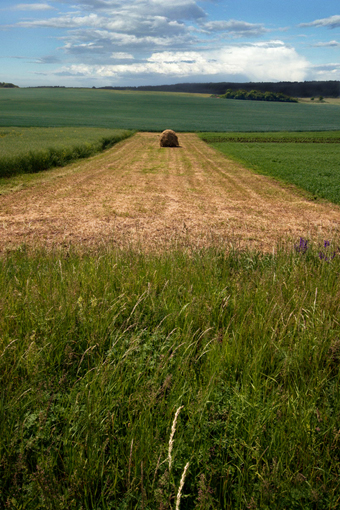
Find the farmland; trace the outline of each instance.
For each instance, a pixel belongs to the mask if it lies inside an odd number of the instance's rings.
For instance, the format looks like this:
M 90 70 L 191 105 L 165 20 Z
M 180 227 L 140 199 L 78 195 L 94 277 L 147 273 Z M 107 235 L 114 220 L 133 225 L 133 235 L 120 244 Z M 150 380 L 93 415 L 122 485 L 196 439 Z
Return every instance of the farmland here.
M 0 126 L 37 127 L 49 127 L 84 126 L 117 129 L 127 129 L 143 131 L 163 131 L 166 127 L 179 131 L 299 131 L 340 130 L 340 105 L 325 104 L 319 105 L 270 103 L 247 102 L 232 100 L 226 100 L 185 94 L 74 89 L 0 89 Z
M 132 131 L 94 128 L 69 128 L 4 128 L 0 130 L 0 178 L 25 173 L 31 173 L 49 169 L 56 166 L 63 166 L 74 160 L 87 157 L 112 146 L 119 141 L 131 135 Z
M 12 510 L 234 510 L 338 510 L 340 488 L 340 328 L 339 324 L 340 210 L 337 193 L 339 150 L 339 118 L 321 112 L 339 112 L 339 105 L 267 105 L 288 108 L 303 107 L 300 119 L 286 114 L 287 131 L 279 132 L 217 132 L 210 124 L 225 126 L 226 109 L 217 99 L 178 96 L 166 113 L 166 95 L 58 90 L 44 92 L 45 103 L 33 103 L 38 91 L 18 89 L 23 105 L 7 109 L 0 146 L 7 158 L 41 151 L 53 147 L 62 151 L 68 146 L 100 145 L 115 128 L 141 129 L 143 123 L 156 131 L 164 114 L 182 126 L 203 122 L 211 132 L 179 134 L 180 148 L 160 149 L 156 132 L 138 132 L 100 153 L 42 173 L 20 173 L 0 180 L 0 507 Z M 227 121 L 251 130 L 256 109 Z M 320 132 L 289 132 L 295 121 L 307 126 L 311 114 Z M 262 105 L 258 113 L 263 127 L 274 124 L 273 112 Z M 293 180 L 301 169 L 303 181 L 320 179 L 316 192 Z M 319 201 L 323 185 L 336 194 Z M 108 98 L 121 98 L 108 107 Z M 32 93 L 32 107 L 26 99 Z
M 3 180 L 0 207 L 0 250 L 26 243 L 31 246 L 42 243 L 46 246 L 77 245 L 90 247 L 113 239 L 116 245 L 123 248 L 130 246 L 139 247 L 151 251 L 170 248 L 173 243 L 202 247 L 217 242 L 270 251 L 284 238 L 289 237 L 294 240 L 301 235 L 315 238 L 334 236 L 339 230 L 339 209 L 332 204 L 317 203 L 303 192 L 290 190 L 267 177 L 259 175 L 232 161 L 199 139 L 196 134 L 181 134 L 179 140 L 181 147 L 171 150 L 165 150 L 159 147 L 158 135 L 154 133 L 138 133 L 110 150 L 83 161 L 78 161 L 69 166 L 32 175 L 19 175 L 8 180 L 12 186 Z M 18 192 L 10 192 L 14 187 Z
M 307 191 L 315 198 L 323 198 L 340 205 L 340 131 L 332 133 L 286 133 L 264 134 L 232 134 L 204 133 L 200 135 L 203 139 L 228 156 L 234 158 L 259 173 L 276 178 L 283 182 L 293 184 Z

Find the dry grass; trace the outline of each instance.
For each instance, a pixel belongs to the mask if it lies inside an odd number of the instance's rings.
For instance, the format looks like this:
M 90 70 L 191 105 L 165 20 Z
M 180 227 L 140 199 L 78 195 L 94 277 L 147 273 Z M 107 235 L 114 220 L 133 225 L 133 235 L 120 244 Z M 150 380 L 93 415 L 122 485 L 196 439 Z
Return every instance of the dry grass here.
M 323 104 L 340 105 L 340 98 L 331 98 L 325 97 L 321 102 L 318 97 L 315 97 L 313 101 L 311 98 L 300 98 L 297 100 L 301 103 L 314 104 Z
M 154 133 L 139 133 L 105 153 L 65 168 L 42 174 L 26 188 L 0 196 L 0 250 L 26 243 L 30 245 L 41 244 L 46 246 L 74 244 L 88 246 L 95 246 L 110 239 L 119 246 L 139 244 L 148 250 L 163 249 L 175 243 L 202 246 L 217 243 L 230 243 L 268 251 L 277 243 L 288 237 L 295 238 L 302 236 L 325 237 L 337 232 L 340 218 L 340 208 L 333 205 L 311 202 L 292 188 L 285 188 L 266 177 L 255 174 L 209 147 L 194 134 L 181 134 L 181 148 L 160 149 L 158 135 Z

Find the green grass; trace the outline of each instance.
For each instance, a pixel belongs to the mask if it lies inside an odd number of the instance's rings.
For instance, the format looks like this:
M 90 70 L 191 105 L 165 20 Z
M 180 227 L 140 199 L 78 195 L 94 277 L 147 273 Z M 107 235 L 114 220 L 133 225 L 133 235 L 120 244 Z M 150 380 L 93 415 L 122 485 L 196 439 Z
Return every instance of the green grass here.
M 32 173 L 58 166 L 63 166 L 77 159 L 87 157 L 110 147 L 131 135 L 133 131 L 93 128 L 18 128 L 0 128 L 0 178 L 25 173 Z
M 201 133 L 201 138 L 229 157 L 233 158 L 259 173 L 273 177 L 283 182 L 293 184 L 305 190 L 315 198 L 325 199 L 340 205 L 340 131 L 336 132 L 298 133 L 268 133 L 250 134 L 235 133 L 231 134 L 225 133 Z
M 258 102 L 246 102 L 234 100 L 227 101 L 205 97 L 170 93 L 113 91 L 89 89 L 0 89 L 0 126 L 48 127 L 69 126 L 87 126 L 148 131 L 162 131 L 167 128 L 179 131 L 298 131 L 340 130 L 340 106 L 325 104 L 312 108 L 305 104 L 289 104 Z
M 201 510 L 288 509 L 322 510 L 339 508 L 340 481 L 339 382 L 340 350 L 340 298 L 338 282 L 340 267 L 337 244 L 310 247 L 306 251 L 280 250 L 273 256 L 213 249 L 190 253 L 171 251 L 161 256 L 132 252 L 118 252 L 108 247 L 95 253 L 58 252 L 54 253 L 14 251 L 0 259 L 0 389 L 0 508 L 17 509 L 159 510 L 173 508 L 184 466 L 190 462 L 179 508 Z M 182 405 L 173 435 L 172 466 L 169 472 L 169 441 L 175 413 Z M 319 259 L 319 250 L 329 259 Z

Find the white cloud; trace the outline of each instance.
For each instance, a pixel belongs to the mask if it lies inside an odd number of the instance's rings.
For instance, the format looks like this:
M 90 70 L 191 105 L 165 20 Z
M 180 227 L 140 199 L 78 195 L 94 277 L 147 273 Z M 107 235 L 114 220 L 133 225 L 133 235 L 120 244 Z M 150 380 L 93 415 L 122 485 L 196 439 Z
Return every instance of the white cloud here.
M 340 42 L 339 42 L 335 40 L 331 40 L 333 41 L 325 42 L 320 42 L 313 45 L 313 47 L 329 47 L 331 48 L 340 47 Z
M 261 43 L 233 46 L 225 46 L 218 50 L 202 52 L 198 51 L 176 52 L 169 51 L 155 52 L 143 62 L 138 63 L 111 65 L 93 65 L 77 64 L 63 67 L 59 72 L 77 75 L 81 75 L 89 78 L 104 77 L 119 79 L 126 77 L 139 75 L 158 76 L 165 76 L 175 78 L 189 78 L 193 76 L 220 76 L 227 80 L 234 76 L 244 76 L 250 81 L 278 81 L 282 80 L 299 81 L 305 79 L 308 63 L 303 57 L 299 56 L 293 48 L 288 47 L 280 41 L 272 41 L 267 43 Z
M 340 63 L 329 63 L 327 64 L 321 65 L 311 66 L 311 71 L 314 77 L 315 75 L 317 80 L 340 80 Z
M 300 24 L 299 27 L 326 27 L 330 29 L 339 28 L 340 26 L 340 15 L 335 15 L 330 17 L 316 20 L 312 22 Z
M 213 32 L 226 32 L 238 37 L 257 37 L 264 34 L 269 31 L 261 24 L 255 24 L 249 23 L 242 21 L 233 20 L 225 21 L 221 20 L 219 21 L 215 21 L 207 22 L 202 25 L 205 30 Z
M 53 7 L 48 4 L 44 3 L 35 3 L 33 4 L 18 4 L 12 8 L 15 10 L 26 11 L 42 11 L 54 9 Z
M 101 26 L 102 20 L 106 21 L 106 18 L 100 18 L 97 14 L 92 14 L 85 16 L 74 16 L 70 15 L 61 16 L 47 19 L 48 20 L 38 20 L 18 22 L 17 26 L 21 27 L 30 28 L 36 28 L 40 27 L 47 28 L 71 28 L 84 27 L 93 26 L 91 27 Z
M 148 82 L 183 79 L 200 80 L 277 81 L 284 80 L 299 81 L 306 78 L 310 65 L 294 48 L 280 41 L 259 42 L 258 38 L 266 36 L 271 31 L 262 23 L 252 23 L 238 19 L 210 20 L 198 0 L 58 0 L 58 4 L 63 4 L 61 11 L 48 15 L 37 14 L 33 19 L 23 18 L 13 26 L 30 29 L 44 28 L 59 29 L 59 56 L 36 58 L 37 63 L 58 65 L 58 58 L 68 63 L 49 76 L 77 76 L 99 81 L 103 78 L 135 82 L 145 78 Z M 340 21 L 340 16 L 331 16 L 302 26 L 323 26 L 334 28 Z M 18 4 L 16 10 L 42 10 L 52 9 L 47 0 L 41 0 L 42 3 Z M 338 47 L 337 40 L 319 44 L 318 46 Z M 232 40 L 240 42 L 241 38 L 247 41 L 254 39 L 258 42 L 242 44 L 231 44 Z
M 111 54 L 111 58 L 113 59 L 120 60 L 133 60 L 134 58 L 134 56 L 132 54 L 123 52 L 115 52 Z
M 193 0 L 132 0 L 128 2 L 125 0 L 76 0 L 59 0 L 60 3 L 76 5 L 82 9 L 87 10 L 91 12 L 96 11 L 105 11 L 108 13 L 127 11 L 137 13 L 144 16 L 157 15 L 165 16 L 171 19 L 179 20 L 180 19 L 198 19 L 206 17 L 206 13 L 202 8 L 198 6 L 197 1 Z

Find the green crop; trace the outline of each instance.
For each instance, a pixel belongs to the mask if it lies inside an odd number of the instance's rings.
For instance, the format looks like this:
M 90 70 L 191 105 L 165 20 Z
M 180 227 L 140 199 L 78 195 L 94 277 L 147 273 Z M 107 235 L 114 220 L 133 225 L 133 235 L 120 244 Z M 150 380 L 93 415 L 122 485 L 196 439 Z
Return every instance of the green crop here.
M 90 126 L 148 131 L 162 131 L 167 128 L 179 131 L 296 131 L 340 130 L 340 106 L 327 104 L 316 107 L 305 104 L 259 102 L 230 100 L 226 101 L 214 98 L 181 94 L 153 92 L 124 92 L 88 89 L 0 89 L 0 126 L 35 126 L 39 127 L 74 126 Z
M 12 128 L 0 128 L 0 176 L 5 177 L 22 173 L 32 173 L 58 166 L 62 166 L 80 158 L 88 157 L 113 145 L 119 141 L 131 135 L 132 131 L 94 128 Z
M 225 133 L 204 133 L 200 135 L 204 140 L 226 155 L 239 161 L 243 164 L 259 173 L 273 177 L 285 183 L 293 184 L 305 190 L 314 198 L 323 198 L 340 205 L 340 132 L 298 133 L 273 133 L 249 134 L 235 133 L 231 134 Z

